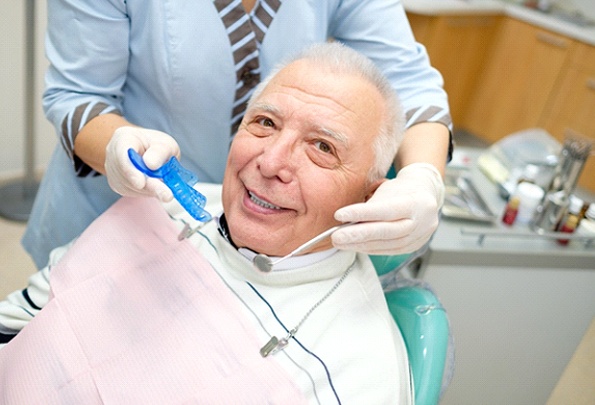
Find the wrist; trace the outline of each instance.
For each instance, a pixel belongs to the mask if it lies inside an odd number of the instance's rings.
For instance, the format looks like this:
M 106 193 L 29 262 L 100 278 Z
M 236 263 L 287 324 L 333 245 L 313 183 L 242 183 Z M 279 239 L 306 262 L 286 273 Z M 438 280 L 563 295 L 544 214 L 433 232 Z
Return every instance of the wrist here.
M 444 202 L 445 187 L 441 173 L 435 166 L 429 163 L 417 162 L 405 166 L 399 170 L 397 177 L 403 175 L 422 176 L 429 181 L 434 192 L 438 208 L 441 208 Z

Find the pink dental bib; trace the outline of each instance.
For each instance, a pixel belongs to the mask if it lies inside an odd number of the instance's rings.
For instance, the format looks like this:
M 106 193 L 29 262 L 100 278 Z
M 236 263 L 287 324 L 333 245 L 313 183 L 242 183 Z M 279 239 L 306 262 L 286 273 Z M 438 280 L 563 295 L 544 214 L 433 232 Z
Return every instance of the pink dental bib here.
M 0 353 L 0 404 L 184 404 L 189 403 L 212 404 L 292 404 L 305 402 L 302 394 L 273 356 L 262 358 L 258 352 L 263 340 L 256 337 L 256 323 L 232 292 L 224 284 L 208 262 L 186 241 L 177 241 L 178 229 L 156 200 L 122 198 L 90 226 L 51 272 L 52 298 L 43 310 Z

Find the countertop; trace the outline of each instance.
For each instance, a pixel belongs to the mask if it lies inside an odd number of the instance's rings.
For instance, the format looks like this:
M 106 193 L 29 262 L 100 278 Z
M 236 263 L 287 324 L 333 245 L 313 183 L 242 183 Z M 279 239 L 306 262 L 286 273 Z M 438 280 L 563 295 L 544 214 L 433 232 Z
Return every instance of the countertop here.
M 505 4 L 497 0 L 401 0 L 406 11 L 426 15 L 450 15 L 473 14 L 502 14 L 505 8 Z
M 595 26 L 581 26 L 561 19 L 552 14 L 548 14 L 516 4 L 513 4 L 498 0 L 402 0 L 406 11 L 418 14 L 431 16 L 448 15 L 505 15 L 571 38 L 591 45 L 595 46 Z
M 456 152 L 464 154 L 467 161 L 472 162 L 467 169 L 449 167 L 447 170 L 465 170 L 481 197 L 497 218 L 493 223 L 481 222 L 443 217 L 430 245 L 425 264 L 450 265 L 553 268 L 595 269 L 595 242 L 587 243 L 573 234 L 568 245 L 564 246 L 557 243 L 556 239 L 541 237 L 531 230 L 528 225 L 515 223 L 512 227 L 505 226 L 499 220 L 504 210 L 505 202 L 498 193 L 498 187 L 480 171 L 475 162 L 485 149 L 459 147 Z M 595 202 L 595 194 L 582 190 L 577 190 L 576 195 L 587 201 Z

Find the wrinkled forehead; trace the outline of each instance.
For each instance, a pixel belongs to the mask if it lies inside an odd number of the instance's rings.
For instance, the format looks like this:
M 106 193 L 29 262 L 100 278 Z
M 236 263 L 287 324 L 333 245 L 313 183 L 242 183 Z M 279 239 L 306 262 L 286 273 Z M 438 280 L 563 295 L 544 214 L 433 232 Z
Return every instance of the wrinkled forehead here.
M 292 62 L 279 71 L 271 80 L 268 86 L 264 89 L 263 94 L 278 90 L 281 88 L 294 89 L 313 96 L 330 99 L 334 100 L 340 104 L 341 98 L 338 93 L 343 89 L 351 88 L 358 81 L 355 76 L 345 73 L 334 72 L 330 67 L 310 60 L 305 59 Z M 348 100 L 354 96 L 346 98 Z
M 382 97 L 378 89 L 366 79 L 356 74 L 345 72 L 339 72 L 328 66 L 306 59 L 293 62 L 282 69 L 273 77 L 262 92 L 252 104 L 261 107 L 266 104 L 269 110 L 280 110 L 286 106 L 275 104 L 281 101 L 273 96 L 283 94 L 313 108 L 319 108 L 323 111 L 334 111 L 342 122 L 353 128 L 355 132 L 359 134 L 358 125 L 364 125 L 373 130 L 378 129 L 384 113 L 385 105 Z

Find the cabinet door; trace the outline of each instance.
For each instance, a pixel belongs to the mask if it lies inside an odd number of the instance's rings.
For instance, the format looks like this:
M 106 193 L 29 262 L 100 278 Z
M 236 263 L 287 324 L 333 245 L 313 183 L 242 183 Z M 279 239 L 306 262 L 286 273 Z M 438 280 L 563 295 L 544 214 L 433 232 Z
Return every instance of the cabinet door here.
M 440 18 L 437 22 L 437 26 L 428 48 L 428 52 L 433 64 L 444 76 L 444 87 L 448 95 L 454 126 L 460 126 L 463 114 L 468 105 L 477 77 L 484 65 L 485 56 L 491 45 L 491 39 L 496 28 L 499 17 L 493 16 L 448 16 Z
M 544 108 L 565 63 L 568 51 L 575 43 L 565 37 L 553 34 L 517 20 L 508 18 L 503 21 L 498 37 L 486 68 L 478 81 L 476 91 L 471 97 L 469 108 L 464 118 L 463 127 L 490 142 L 494 142 L 514 132 L 537 126 L 542 115 Z
M 563 77 L 556 95 L 548 105 L 541 120 L 541 125 L 550 133 L 562 143 L 566 134 L 570 131 L 578 133 L 594 141 L 592 152 L 595 152 L 595 47 L 584 44 L 578 44 L 572 56 L 570 65 Z M 587 161 L 579 181 L 579 185 L 595 192 L 595 156 L 591 156 Z
M 452 119 L 455 126 L 460 126 L 464 112 L 468 105 L 469 99 L 479 73 L 483 67 L 486 54 L 490 47 L 492 38 L 501 17 L 492 15 L 480 16 L 476 15 L 464 16 L 447 16 L 433 17 L 410 14 L 409 19 L 416 39 L 426 47 L 432 66 L 439 70 L 444 79 L 444 87 L 448 95 Z
M 420 15 L 411 13 L 407 13 L 408 19 L 416 40 L 420 43 L 427 47 L 429 38 L 437 17 L 433 17 L 424 15 Z

